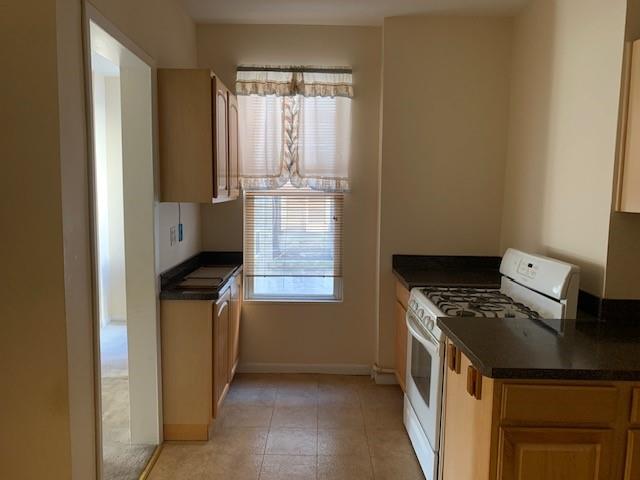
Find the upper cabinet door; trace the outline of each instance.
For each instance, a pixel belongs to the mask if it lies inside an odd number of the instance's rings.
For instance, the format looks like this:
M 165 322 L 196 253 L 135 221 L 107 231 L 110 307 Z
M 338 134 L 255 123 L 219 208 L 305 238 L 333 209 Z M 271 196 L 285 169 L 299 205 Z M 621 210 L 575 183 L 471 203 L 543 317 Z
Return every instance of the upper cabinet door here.
M 228 97 L 228 143 L 230 194 L 233 197 L 238 197 L 240 188 L 239 181 L 239 158 L 238 113 L 237 97 L 229 92 Z
M 630 52 L 628 48 L 625 52 L 625 80 L 627 84 L 623 90 L 627 95 L 623 102 L 623 108 L 627 108 L 622 115 L 624 120 L 621 133 L 623 153 L 619 167 L 618 178 L 618 196 L 616 204 L 616 211 L 632 213 L 640 213 L 640 39 L 633 42 Z M 629 55 L 631 58 L 629 63 Z
M 224 199 L 229 196 L 228 141 L 228 91 L 219 79 L 215 78 L 216 92 L 215 121 L 215 174 L 217 178 L 217 187 L 214 196 L 216 200 Z
M 200 69 L 158 69 L 158 117 L 161 202 L 181 202 L 210 203 L 214 195 L 213 180 L 213 162 L 212 153 L 213 145 L 211 108 L 212 104 L 211 75 L 210 70 Z

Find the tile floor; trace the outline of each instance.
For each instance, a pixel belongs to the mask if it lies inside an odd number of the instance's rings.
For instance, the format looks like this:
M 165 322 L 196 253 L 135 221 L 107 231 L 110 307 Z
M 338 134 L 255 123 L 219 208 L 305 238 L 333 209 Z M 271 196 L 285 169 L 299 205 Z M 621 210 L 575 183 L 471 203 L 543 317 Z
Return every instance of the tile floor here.
M 377 386 L 367 377 L 328 375 L 261 375 L 238 374 L 231 387 L 220 417 L 216 422 L 212 439 L 207 442 L 166 442 L 149 480 L 223 480 L 366 480 L 417 480 L 423 477 L 402 423 L 402 395 L 398 386 Z

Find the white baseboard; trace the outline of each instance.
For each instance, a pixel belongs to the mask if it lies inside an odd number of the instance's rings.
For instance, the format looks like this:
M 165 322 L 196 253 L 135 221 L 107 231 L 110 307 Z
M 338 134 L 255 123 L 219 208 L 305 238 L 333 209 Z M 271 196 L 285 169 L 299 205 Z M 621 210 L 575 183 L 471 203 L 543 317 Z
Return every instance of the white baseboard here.
M 387 373 L 375 372 L 374 375 L 374 379 L 376 384 L 387 385 L 391 385 L 398 384 L 397 378 L 394 373 Z
M 278 363 L 239 363 L 237 371 L 241 373 L 310 373 L 329 374 L 352 375 L 367 375 L 371 376 L 373 368 L 369 365 L 349 364 L 300 364 Z

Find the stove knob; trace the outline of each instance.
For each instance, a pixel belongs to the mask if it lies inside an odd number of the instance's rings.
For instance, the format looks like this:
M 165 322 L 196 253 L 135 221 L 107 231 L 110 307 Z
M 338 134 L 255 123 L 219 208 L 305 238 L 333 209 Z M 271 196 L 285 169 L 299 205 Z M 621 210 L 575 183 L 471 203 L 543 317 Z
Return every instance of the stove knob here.
M 428 323 L 427 321 L 427 326 L 428 330 L 433 330 L 435 323 L 433 319 L 429 319 Z
M 418 311 L 418 315 L 421 320 L 424 316 L 424 309 L 420 308 Z

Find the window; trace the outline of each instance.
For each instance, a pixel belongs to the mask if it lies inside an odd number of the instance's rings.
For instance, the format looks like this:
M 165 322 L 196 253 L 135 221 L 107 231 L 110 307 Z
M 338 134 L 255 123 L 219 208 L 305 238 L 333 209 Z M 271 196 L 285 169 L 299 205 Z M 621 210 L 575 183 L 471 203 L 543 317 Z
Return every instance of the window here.
M 297 189 L 287 186 L 274 191 L 245 192 L 244 215 L 244 257 L 246 299 L 258 300 L 305 301 L 334 301 L 342 299 L 342 236 L 343 194 L 319 192 L 308 189 Z
M 238 67 L 236 87 L 240 117 L 240 177 L 244 193 L 244 252 L 245 296 L 248 300 L 279 301 L 337 301 L 342 299 L 342 240 L 344 192 L 349 190 L 349 169 L 351 130 L 351 104 L 353 93 L 351 69 L 341 68 L 275 67 L 252 67 Z

